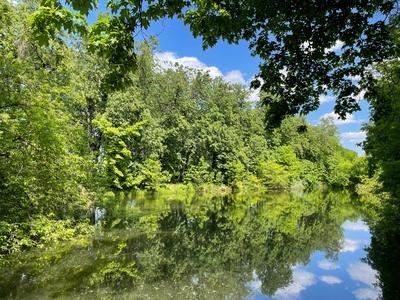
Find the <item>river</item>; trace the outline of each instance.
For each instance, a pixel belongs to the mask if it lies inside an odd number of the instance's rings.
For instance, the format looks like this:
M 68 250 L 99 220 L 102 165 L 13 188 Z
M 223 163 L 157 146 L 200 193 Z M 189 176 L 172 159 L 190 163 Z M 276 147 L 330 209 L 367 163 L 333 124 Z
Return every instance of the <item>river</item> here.
M 51 298 L 74 299 L 343 299 L 377 299 L 380 293 L 376 286 L 377 280 L 376 273 L 365 261 L 366 253 L 371 237 L 368 228 L 358 207 L 357 200 L 344 193 L 315 191 L 307 194 L 294 195 L 289 193 L 269 194 L 246 194 L 218 196 L 200 195 L 165 195 L 159 194 L 146 197 L 129 194 L 104 206 L 105 215 L 98 213 L 95 234 L 81 240 L 29 251 L 11 256 L 0 271 L 0 297 L 12 299 L 44 299 Z

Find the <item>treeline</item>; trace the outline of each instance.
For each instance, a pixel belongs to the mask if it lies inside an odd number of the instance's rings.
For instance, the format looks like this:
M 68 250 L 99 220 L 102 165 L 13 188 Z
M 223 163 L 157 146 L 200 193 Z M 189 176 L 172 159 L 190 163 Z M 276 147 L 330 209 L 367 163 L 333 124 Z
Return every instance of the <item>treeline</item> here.
M 0 0 L 0 233 L 0 250 L 3 254 L 39 243 L 43 237 L 44 220 L 67 220 L 57 224 L 65 229 L 90 217 L 92 206 L 108 191 L 140 189 L 155 190 L 163 184 L 174 183 L 226 185 L 234 189 L 247 188 L 287 189 L 294 186 L 305 188 L 326 185 L 338 188 L 353 188 L 360 181 L 366 165 L 354 152 L 341 147 L 335 126 L 330 120 L 325 120 L 318 126 L 312 126 L 300 117 L 291 117 L 284 120 L 280 127 L 272 131 L 264 130 L 266 110 L 248 100 L 248 90 L 243 86 L 229 84 L 220 78 L 212 79 L 210 75 L 176 66 L 163 70 L 153 54 L 157 44 L 153 41 L 144 41 L 137 50 L 137 68 L 121 75 L 120 64 L 88 52 L 85 41 L 66 35 L 52 40 L 47 47 L 39 46 L 32 37 L 28 18 L 37 7 L 29 2 L 13 6 L 8 1 Z M 63 235 L 72 236 L 78 232 L 65 230 Z
M 248 92 L 243 86 L 230 84 L 219 78 L 213 79 L 207 74 L 178 67 L 161 70 L 152 54 L 152 44 L 145 42 L 138 52 L 138 70 L 130 75 L 130 84 L 122 90 L 109 92 L 104 107 L 95 107 L 93 122 L 95 135 L 91 137 L 95 142 L 95 152 L 100 172 L 110 189 L 128 189 L 135 188 L 155 190 L 162 183 L 224 184 L 237 189 L 246 184 L 251 187 L 264 186 L 275 189 L 288 189 L 292 184 L 301 182 L 306 188 L 325 183 L 335 187 L 343 188 L 351 186 L 356 154 L 341 147 L 337 135 L 336 129 L 330 120 L 324 120 L 320 126 L 312 126 L 299 117 L 288 118 L 274 132 L 266 132 L 264 128 L 264 110 L 248 100 Z
M 400 51 L 400 31 L 398 26 L 394 33 L 394 40 L 396 47 L 397 59 L 389 60 L 378 65 L 376 69 L 379 78 L 371 88 L 368 95 L 371 107 L 371 120 L 365 128 L 367 137 L 364 147 L 369 161 L 369 176 L 365 178 L 359 188 L 361 194 L 367 195 L 367 205 L 374 208 L 374 213 L 370 218 L 369 223 L 372 235 L 371 244 L 368 250 L 368 261 L 379 273 L 379 285 L 382 291 L 382 299 L 399 299 L 400 289 L 397 279 L 400 275 L 400 246 L 399 242 L 400 238 L 400 60 L 398 59 Z M 397 22 L 400 22 L 400 16 L 397 16 Z

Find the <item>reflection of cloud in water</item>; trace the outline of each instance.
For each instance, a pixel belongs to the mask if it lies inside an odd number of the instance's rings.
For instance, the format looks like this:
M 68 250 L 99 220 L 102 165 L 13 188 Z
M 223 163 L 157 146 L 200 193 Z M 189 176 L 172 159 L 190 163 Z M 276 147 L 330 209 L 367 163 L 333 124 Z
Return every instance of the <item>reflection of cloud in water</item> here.
M 362 262 L 358 262 L 353 264 L 352 265 L 351 263 L 347 269 L 347 271 L 350 276 L 353 280 L 361 282 L 371 286 L 376 282 L 377 278 L 377 272 L 371 268 L 368 264 Z
M 342 243 L 342 247 L 340 251 L 341 252 L 353 252 L 357 251 L 360 247 L 360 244 L 363 242 L 358 240 L 345 239 Z
M 362 288 L 355 290 L 353 293 L 357 299 L 362 300 L 374 300 L 378 299 L 379 295 L 379 293 L 377 289 L 367 288 Z
M 320 280 L 328 284 L 333 285 L 335 284 L 339 284 L 343 281 L 337 277 L 333 276 L 322 276 L 318 278 L 320 279 Z
M 356 222 L 346 221 L 342 226 L 344 229 L 354 231 L 359 231 L 368 232 L 369 230 L 368 225 L 367 227 L 366 223 L 361 220 L 357 220 Z
M 318 267 L 324 270 L 332 270 L 337 269 L 340 267 L 337 264 L 331 261 L 327 260 L 322 260 L 318 262 Z
M 315 275 L 312 273 L 306 271 L 295 269 L 294 268 L 292 282 L 287 286 L 283 288 L 278 289 L 278 290 L 274 296 L 274 298 L 279 299 L 294 299 L 298 297 L 300 293 L 308 287 L 316 283 Z
M 262 283 L 261 281 L 258 277 L 255 271 L 253 271 L 253 280 L 247 283 L 248 287 L 254 292 L 260 291 L 261 285 L 262 287 Z

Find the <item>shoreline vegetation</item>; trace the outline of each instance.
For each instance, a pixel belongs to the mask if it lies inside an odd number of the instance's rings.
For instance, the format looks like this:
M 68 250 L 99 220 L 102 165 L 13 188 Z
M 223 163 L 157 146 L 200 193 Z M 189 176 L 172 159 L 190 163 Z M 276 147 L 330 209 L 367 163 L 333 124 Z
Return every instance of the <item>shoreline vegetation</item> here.
M 7 1 L 1 0 L 0 45 L 2 70 L 0 84 L 1 97 L 0 126 L 1 141 L 0 150 L 0 198 L 0 252 L 2 256 L 48 242 L 72 238 L 84 232 L 91 232 L 90 223 L 94 208 L 108 201 L 120 192 L 135 190 L 156 191 L 162 187 L 160 194 L 170 194 L 190 191 L 213 195 L 241 191 L 300 191 L 326 186 L 334 189 L 355 191 L 367 176 L 367 161 L 352 151 L 342 147 L 332 119 L 322 119 L 318 125 L 311 125 L 301 116 L 288 117 L 274 130 L 265 129 L 267 112 L 260 102 L 250 102 L 248 89 L 244 86 L 228 83 L 220 78 L 213 78 L 206 73 L 184 68 L 176 64 L 164 69 L 155 55 L 157 43 L 154 39 L 142 42 L 137 48 L 137 67 L 124 75 L 127 82 L 124 86 L 116 85 L 116 71 L 101 56 L 88 52 L 86 41 L 72 36 L 51 40 L 48 47 L 37 45 L 29 27 L 29 17 L 36 9 L 28 1 L 14 6 Z
M 398 282 L 400 265 L 400 154 L 400 61 L 399 13 L 392 14 L 396 1 L 341 2 L 321 2 L 316 15 L 313 3 L 296 2 L 296 10 L 289 6 L 278 7 L 279 13 L 271 15 L 264 3 L 253 7 L 254 1 L 243 1 L 243 7 L 203 0 L 191 8 L 191 1 L 151 1 L 145 15 L 130 1 L 108 1 L 113 14 L 100 14 L 98 20 L 90 26 L 86 22 L 87 15 L 96 9 L 96 1 L 65 1 L 73 10 L 57 1 L 16 1 L 0 0 L 0 264 L 7 264 L 7 258 L 64 241 L 83 241 L 97 231 L 92 218 L 96 210 L 119 206 L 129 192 L 140 198 L 154 197 L 161 201 L 172 199 L 190 199 L 199 195 L 207 199 L 236 196 L 245 199 L 248 194 L 263 195 L 282 191 L 318 202 L 320 198 L 313 196 L 313 190 L 348 192 L 364 213 L 372 235 L 367 262 L 377 270 L 383 299 L 398 299 L 400 292 Z M 258 76 L 252 83 L 252 88 L 261 90 L 258 101 L 254 101 L 247 86 L 226 82 L 222 77 L 213 77 L 208 73 L 160 61 L 156 39 L 152 37 L 140 42 L 134 40 L 133 34 L 139 25 L 148 27 L 152 21 L 175 16 L 182 18 L 194 35 L 203 38 L 203 46 L 212 46 L 221 38 L 233 43 L 246 39 L 262 59 Z M 335 112 L 343 118 L 360 109 L 357 97 L 364 94 L 370 107 L 370 121 L 361 128 L 367 135 L 362 145 L 366 155 L 362 157 L 342 146 L 333 119 L 323 117 L 318 124 L 308 124 L 305 114 L 318 108 L 320 95 L 332 90 L 336 96 Z M 386 16 L 385 21 L 373 18 L 378 14 Z M 341 49 L 329 50 L 339 43 Z M 232 23 L 232 15 L 241 22 Z M 329 202 L 323 207 L 329 210 Z M 260 24 L 267 26 L 261 31 Z
M 379 198 L 373 193 L 365 193 L 361 196 L 351 191 L 340 189 L 334 191 L 326 185 L 310 190 L 304 190 L 302 186 L 295 186 L 285 191 L 281 189 L 269 190 L 262 186 L 237 189 L 224 185 L 204 184 L 197 186 L 190 184 L 166 184 L 155 190 L 142 190 L 106 192 L 96 204 L 97 209 L 112 211 L 121 205 L 126 205 L 126 199 L 133 201 L 153 200 L 156 205 L 169 206 L 171 202 L 189 205 L 196 203 L 196 199 L 200 199 L 200 204 L 204 201 L 210 205 L 227 197 L 237 199 L 234 201 L 243 201 L 247 204 L 259 201 L 264 198 L 268 199 L 272 196 L 286 194 L 292 197 L 302 198 L 314 193 L 331 194 L 344 195 L 353 199 L 349 202 L 360 206 L 360 211 L 371 220 L 377 220 L 378 213 L 370 208 L 379 208 Z M 94 206 L 86 217 L 78 220 L 64 219 L 58 219 L 53 216 L 37 215 L 27 223 L 16 223 L 8 224 L 0 221 L 2 252 L 0 256 L 0 260 L 5 259 L 0 265 L 4 267 L 7 263 L 7 256 L 35 248 L 42 249 L 68 243 L 76 244 L 95 236 L 96 228 Z

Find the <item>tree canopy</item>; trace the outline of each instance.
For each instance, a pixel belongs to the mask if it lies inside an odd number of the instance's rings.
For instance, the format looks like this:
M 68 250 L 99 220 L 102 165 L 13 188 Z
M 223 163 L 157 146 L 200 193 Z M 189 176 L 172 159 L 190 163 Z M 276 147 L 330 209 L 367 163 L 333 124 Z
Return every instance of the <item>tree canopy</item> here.
M 297 113 L 307 113 L 319 107 L 319 96 L 329 90 L 333 90 L 338 96 L 334 111 L 342 118 L 359 109 L 358 96 L 363 89 L 367 88 L 373 78 L 370 68 L 374 64 L 393 57 L 394 44 L 391 39 L 392 29 L 398 26 L 397 18 L 392 18 L 398 8 L 396 0 L 319 1 L 233 0 L 224 1 L 198 0 L 187 1 L 181 0 L 157 1 L 151 0 L 107 1 L 108 15 L 101 14 L 97 21 L 88 27 L 85 26 L 85 16 L 97 7 L 97 1 L 66 1 L 67 6 L 63 6 L 61 0 L 42 1 L 39 9 L 31 19 L 36 37 L 45 44 L 50 37 L 63 29 L 69 32 L 76 32 L 88 38 L 91 50 L 102 54 L 115 69 L 113 75 L 115 86 L 127 79 L 123 75 L 126 69 L 136 65 L 134 34 L 139 30 L 149 28 L 151 22 L 167 17 L 177 17 L 183 20 L 190 28 L 194 36 L 203 38 L 203 47 L 213 46 L 220 38 L 234 44 L 243 39 L 249 41 L 251 53 L 260 57 L 260 70 L 252 84 L 254 88 L 260 87 L 264 91 L 268 92 L 264 98 L 264 103 L 268 108 L 268 124 L 272 127 L 276 127 L 286 115 L 293 115 Z

